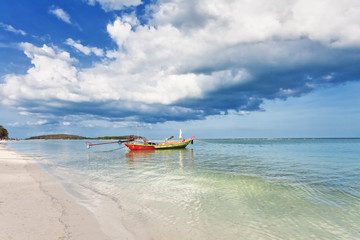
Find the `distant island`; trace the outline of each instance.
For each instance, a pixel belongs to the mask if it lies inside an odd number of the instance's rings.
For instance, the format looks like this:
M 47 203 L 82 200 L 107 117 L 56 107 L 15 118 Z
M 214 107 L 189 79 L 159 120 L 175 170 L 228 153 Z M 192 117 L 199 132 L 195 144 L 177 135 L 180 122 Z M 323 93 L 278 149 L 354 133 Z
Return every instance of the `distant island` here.
M 99 140 L 112 140 L 125 139 L 129 138 L 129 135 L 123 136 L 106 136 L 94 138 L 79 136 L 75 135 L 63 134 L 54 134 L 50 135 L 44 135 L 31 137 L 26 139 L 27 140 L 82 140 L 86 139 Z

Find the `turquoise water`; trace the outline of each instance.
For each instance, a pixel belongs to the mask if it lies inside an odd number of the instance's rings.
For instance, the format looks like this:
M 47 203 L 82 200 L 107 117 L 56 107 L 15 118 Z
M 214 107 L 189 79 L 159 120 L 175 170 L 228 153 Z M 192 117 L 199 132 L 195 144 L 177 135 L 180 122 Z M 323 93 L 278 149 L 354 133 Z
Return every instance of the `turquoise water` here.
M 312 239 L 360 239 L 360 139 L 284 140 L 240 140 L 196 140 L 187 149 L 132 152 L 117 144 L 97 146 L 86 150 L 85 141 L 24 141 L 8 143 L 9 148 L 35 158 L 46 169 L 61 180 L 72 195 L 97 215 L 114 235 L 117 227 L 107 223 L 121 223 L 128 230 L 141 239 Z

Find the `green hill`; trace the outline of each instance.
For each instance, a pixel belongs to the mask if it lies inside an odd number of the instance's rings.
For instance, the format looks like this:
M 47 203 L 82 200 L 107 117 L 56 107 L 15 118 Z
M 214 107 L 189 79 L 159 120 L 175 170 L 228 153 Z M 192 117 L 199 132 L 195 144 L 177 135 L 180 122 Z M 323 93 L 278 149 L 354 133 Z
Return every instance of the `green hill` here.
M 127 136 L 108 136 L 93 138 L 86 137 L 74 135 L 64 134 L 53 134 L 51 135 L 44 135 L 31 137 L 26 139 L 27 140 L 36 140 L 40 139 L 45 140 L 79 140 L 86 139 L 105 140 L 112 140 L 127 139 L 129 138 L 128 134 Z
M 1 124 L 0 126 L 0 139 L 4 139 L 3 138 L 7 139 L 8 137 L 8 133 L 7 129 L 5 129 Z
M 61 134 L 54 134 L 52 135 L 44 135 L 31 137 L 26 139 L 27 140 L 45 139 L 46 140 L 71 140 L 88 139 L 88 138 L 80 136 L 75 135 Z

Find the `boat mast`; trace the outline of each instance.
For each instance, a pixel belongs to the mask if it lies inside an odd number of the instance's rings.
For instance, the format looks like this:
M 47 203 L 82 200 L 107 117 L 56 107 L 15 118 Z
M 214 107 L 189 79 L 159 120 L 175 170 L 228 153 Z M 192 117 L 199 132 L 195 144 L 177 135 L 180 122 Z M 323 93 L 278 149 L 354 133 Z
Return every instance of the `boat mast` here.
M 138 137 L 139 139 L 139 124 L 137 124 Z

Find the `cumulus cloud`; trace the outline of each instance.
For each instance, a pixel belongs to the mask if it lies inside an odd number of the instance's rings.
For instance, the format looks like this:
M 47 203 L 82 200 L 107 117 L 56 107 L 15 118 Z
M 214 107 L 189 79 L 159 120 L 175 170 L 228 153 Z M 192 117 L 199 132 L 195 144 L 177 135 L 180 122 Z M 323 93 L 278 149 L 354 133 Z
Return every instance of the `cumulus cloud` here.
M 274 2 L 270 2 L 265 0 L 249 1 L 229 1 L 221 2 L 214 0 L 201 0 L 192 5 L 192 1 L 165 1 L 163 4 L 152 7 L 155 12 L 152 18 L 153 25 L 165 25 L 169 24 L 185 31 L 194 29 L 199 30 L 198 34 L 205 34 L 202 36 L 207 37 L 207 34 L 214 33 L 214 39 L 225 44 L 238 43 L 250 43 L 260 41 L 267 41 L 276 38 L 294 40 L 305 37 L 311 40 L 321 42 L 336 47 L 360 46 L 359 38 L 360 24 L 360 2 L 355 0 L 347 0 L 342 2 L 331 0 L 320 0 L 315 3 L 310 0 L 299 0 L 295 1 L 281 0 Z
M 68 45 L 73 47 L 79 51 L 86 55 L 95 54 L 95 55 L 100 57 L 104 55 L 104 53 L 102 49 L 94 47 L 90 47 L 82 45 L 80 41 L 74 41 L 73 39 L 69 38 L 64 42 Z
M 10 123 L 8 125 L 13 127 L 22 126 L 40 126 L 52 124 L 52 123 L 47 120 L 43 119 L 35 121 L 33 121 L 20 122 L 16 122 Z
M 25 75 L 9 75 L 5 76 L 5 84 L 2 90 L 8 96 L 4 101 L 5 104 L 20 106 L 24 111 L 27 110 L 36 112 L 48 108 L 59 106 L 59 103 L 52 101 L 52 99 L 63 100 L 78 101 L 84 98 L 76 92 L 78 92 L 77 79 L 77 69 L 71 65 L 77 61 L 69 56 L 70 54 L 55 47 L 53 48 L 45 45 L 40 48 L 28 43 L 23 43 L 19 45 L 23 49 L 26 56 L 30 58 L 33 65 L 33 67 L 29 69 Z M 62 89 L 66 89 L 66 91 L 62 91 Z
M 135 6 L 142 4 L 142 1 L 140 0 L 88 0 L 88 3 L 91 5 L 95 5 L 97 1 L 100 5 L 101 5 L 102 9 L 106 11 L 121 10 L 128 7 Z
M 20 29 L 16 29 L 12 26 L 7 24 L 5 24 L 1 22 L 0 23 L 0 27 L 1 27 L 7 31 L 12 32 L 16 34 L 19 34 L 25 36 L 26 34 L 26 32 Z
M 38 125 L 44 125 L 48 124 L 48 121 L 46 120 L 39 120 L 35 122 L 28 121 L 27 124 L 27 125 L 31 125 L 29 126 L 33 125 L 37 126 Z
M 289 97 L 301 96 L 319 87 L 330 86 L 347 81 L 359 80 L 360 72 L 360 48 L 359 19 L 360 3 L 350 0 L 342 1 L 320 0 L 316 2 L 306 0 L 269 2 L 265 0 L 249 1 L 230 1 L 200 0 L 195 3 L 191 1 L 159 1 L 157 5 L 148 6 L 148 24 L 141 25 L 134 14 L 121 16 L 107 25 L 108 34 L 118 47 L 106 52 L 106 56 L 111 58 L 95 63 L 91 68 L 76 68 L 76 60 L 65 51 L 53 46 L 37 47 L 27 42 L 20 45 L 34 66 L 24 75 L 6 75 L 4 79 L 3 94 L 3 103 L 30 112 L 67 116 L 68 115 L 81 115 L 126 122 L 137 121 L 147 122 L 184 121 L 191 119 L 202 119 L 210 115 L 225 114 L 229 112 L 247 113 L 253 111 L 262 111 L 262 102 L 266 99 L 285 99 Z M 86 54 L 95 53 L 94 48 L 86 47 L 70 38 L 65 42 Z
M 71 24 L 71 22 L 69 14 L 67 13 L 62 9 L 58 7 L 53 6 L 49 9 L 49 13 L 54 15 L 59 19 L 65 22 L 66 23 Z

